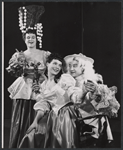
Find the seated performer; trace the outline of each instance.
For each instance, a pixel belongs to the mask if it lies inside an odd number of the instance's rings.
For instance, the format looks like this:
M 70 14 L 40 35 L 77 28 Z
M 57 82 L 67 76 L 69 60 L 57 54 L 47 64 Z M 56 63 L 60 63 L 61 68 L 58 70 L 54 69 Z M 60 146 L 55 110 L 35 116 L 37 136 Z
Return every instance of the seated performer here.
M 80 116 L 80 118 L 84 121 L 85 125 L 85 127 L 90 128 L 90 132 L 86 132 L 82 129 L 80 129 L 81 134 L 87 138 L 88 138 L 92 137 L 98 142 L 97 144 L 100 142 L 97 140 L 102 138 L 101 134 L 104 137 L 99 146 L 101 147 L 105 146 L 106 142 L 109 142 L 113 140 L 113 138 L 110 126 L 108 120 L 107 116 L 116 116 L 118 110 L 120 106 L 116 99 L 115 98 L 115 90 L 107 87 L 107 86 L 103 84 L 103 80 L 101 75 L 97 74 L 93 68 L 93 66 L 94 60 L 80 53 L 81 54 L 77 54 L 69 55 L 64 58 L 67 64 L 67 69 L 68 73 L 72 75 L 72 76 L 76 81 L 76 86 L 81 88 L 82 94 L 82 102 L 79 106 L 78 104 L 78 109 Z M 85 147 L 88 147 L 90 143 L 86 139 L 85 142 Z M 83 142 L 80 142 L 82 146 L 83 148 Z M 91 139 L 93 142 L 92 138 Z

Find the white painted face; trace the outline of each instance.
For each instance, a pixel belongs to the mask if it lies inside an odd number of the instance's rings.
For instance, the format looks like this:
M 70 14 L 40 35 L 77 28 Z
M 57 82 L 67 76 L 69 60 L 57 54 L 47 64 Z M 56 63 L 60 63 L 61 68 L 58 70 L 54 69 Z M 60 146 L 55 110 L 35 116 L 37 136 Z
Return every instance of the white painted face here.
M 49 63 L 47 63 L 48 70 L 48 74 L 49 73 L 53 75 L 56 75 L 61 71 L 62 67 L 62 62 L 56 59 L 54 59 Z
M 26 33 L 25 38 L 25 42 L 27 46 L 27 48 L 32 48 L 36 47 L 36 41 L 37 43 L 36 36 L 36 35 L 32 33 Z

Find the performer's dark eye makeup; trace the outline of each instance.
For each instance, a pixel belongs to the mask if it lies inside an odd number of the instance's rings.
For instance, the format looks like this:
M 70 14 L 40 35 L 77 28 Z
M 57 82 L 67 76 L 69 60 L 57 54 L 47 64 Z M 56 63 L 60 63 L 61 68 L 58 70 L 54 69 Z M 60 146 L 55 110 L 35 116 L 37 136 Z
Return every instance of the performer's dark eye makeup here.
M 62 64 L 59 64 L 59 67 L 62 67 Z
M 77 64 L 74 64 L 73 67 L 77 67 Z
M 36 35 L 32 36 L 32 40 L 33 39 L 37 38 L 34 36 Z
M 52 63 L 55 65 L 57 65 L 57 62 Z
M 27 36 L 27 39 L 30 39 L 30 36 Z

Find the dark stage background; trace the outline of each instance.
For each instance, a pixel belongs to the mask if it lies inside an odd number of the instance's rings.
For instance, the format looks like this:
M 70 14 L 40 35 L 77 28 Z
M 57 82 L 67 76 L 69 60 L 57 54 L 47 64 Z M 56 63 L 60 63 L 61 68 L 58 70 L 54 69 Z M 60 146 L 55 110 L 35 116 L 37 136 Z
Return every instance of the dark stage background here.
M 118 92 L 116 95 L 117 100 L 121 103 L 121 2 L 83 2 L 43 2 L 5 2 L 4 5 L 4 68 L 8 67 L 8 62 L 11 56 L 15 51 L 16 47 L 19 50 L 26 50 L 26 45 L 22 39 L 21 32 L 19 29 L 18 10 L 19 7 L 34 4 L 43 5 L 45 8 L 45 12 L 42 16 L 40 20 L 43 25 L 43 49 L 53 52 L 57 52 L 64 56 L 75 53 L 79 53 L 81 52 L 86 55 L 93 58 L 95 60 L 94 65 L 95 70 L 103 76 L 104 81 L 109 87 L 114 85 L 118 87 Z M 6 148 L 8 145 L 9 132 L 10 124 L 7 123 L 10 122 L 11 115 L 12 101 L 9 97 L 9 93 L 7 92 L 7 88 L 11 85 L 15 78 L 10 76 L 4 69 L 4 109 L 5 131 L 4 139 Z M 119 110 L 119 117 L 115 119 L 110 119 L 112 129 L 115 134 L 114 139 L 118 139 L 114 146 L 115 147 L 120 147 L 121 135 L 120 136 L 121 128 L 121 114 Z

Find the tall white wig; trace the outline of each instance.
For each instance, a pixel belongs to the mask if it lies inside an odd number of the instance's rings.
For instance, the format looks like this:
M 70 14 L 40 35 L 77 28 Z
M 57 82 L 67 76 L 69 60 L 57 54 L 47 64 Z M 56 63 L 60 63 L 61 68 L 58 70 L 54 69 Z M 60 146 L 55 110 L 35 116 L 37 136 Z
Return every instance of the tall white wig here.
M 67 70 L 69 74 L 69 69 L 70 69 L 69 67 L 72 63 L 74 60 L 78 62 L 80 67 L 81 66 L 82 66 L 83 72 L 83 76 L 85 80 L 90 80 L 96 83 L 98 82 L 98 79 L 102 84 L 103 82 L 102 76 L 96 73 L 95 72 L 94 67 L 93 63 L 94 65 L 94 60 L 91 58 L 86 56 L 81 53 L 77 54 L 69 55 L 64 58 L 66 62 L 67 66 Z

